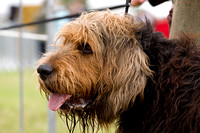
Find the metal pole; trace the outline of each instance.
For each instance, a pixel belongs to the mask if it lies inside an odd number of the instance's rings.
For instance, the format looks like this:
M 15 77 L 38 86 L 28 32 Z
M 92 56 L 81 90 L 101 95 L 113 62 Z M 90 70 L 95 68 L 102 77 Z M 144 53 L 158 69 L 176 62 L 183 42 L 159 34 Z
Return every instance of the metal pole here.
M 48 108 L 48 133 L 56 133 L 56 113 L 52 111 Z M 46 31 L 48 38 L 47 44 L 53 44 L 51 43 L 52 41 L 54 31 L 51 29 L 54 29 L 52 23 L 47 23 L 46 26 Z M 47 19 L 52 17 L 52 7 L 54 3 L 54 0 L 46 0 L 46 17 Z M 49 45 L 47 45 L 47 51 L 51 51 L 52 47 Z
M 19 28 L 19 37 L 18 41 L 19 45 L 18 43 L 19 61 L 19 78 L 20 82 L 19 85 L 20 89 L 19 94 L 20 92 L 19 96 L 20 94 L 20 102 L 19 100 L 20 104 L 20 133 L 24 133 L 24 107 L 23 103 L 24 105 L 23 100 L 23 52 L 22 37 L 22 28 Z M 19 24 L 21 24 L 23 19 L 23 13 L 22 0 L 20 0 L 19 7 L 19 15 L 18 20 Z

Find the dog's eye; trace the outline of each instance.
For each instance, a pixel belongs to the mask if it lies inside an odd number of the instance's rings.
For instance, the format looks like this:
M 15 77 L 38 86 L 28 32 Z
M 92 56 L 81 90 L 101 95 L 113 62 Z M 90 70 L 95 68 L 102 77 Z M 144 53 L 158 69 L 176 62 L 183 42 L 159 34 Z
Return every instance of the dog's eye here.
M 93 53 L 91 48 L 89 44 L 88 43 L 84 44 L 84 43 L 78 46 L 78 50 L 82 52 L 84 54 L 92 54 Z

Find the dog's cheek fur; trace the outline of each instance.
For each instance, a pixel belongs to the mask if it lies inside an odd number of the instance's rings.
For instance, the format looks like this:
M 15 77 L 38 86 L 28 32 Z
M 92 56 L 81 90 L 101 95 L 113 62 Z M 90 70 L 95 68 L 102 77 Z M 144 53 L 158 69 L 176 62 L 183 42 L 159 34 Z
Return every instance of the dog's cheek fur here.
M 149 66 L 148 58 L 145 54 L 141 49 L 139 45 L 131 44 L 129 46 L 125 46 L 125 47 L 118 50 L 116 49 L 115 49 L 109 49 L 113 51 L 111 52 L 108 50 L 105 61 L 105 65 L 104 67 L 106 68 L 102 75 L 102 79 L 106 85 L 107 87 L 107 92 L 109 89 L 109 95 L 107 101 L 110 102 L 106 104 L 111 107 L 113 113 L 116 117 L 120 115 L 122 112 L 126 111 L 129 107 L 133 105 L 136 98 L 139 94 L 141 99 L 143 98 L 143 94 L 144 90 L 147 80 L 147 78 L 152 76 L 152 71 L 149 69 L 148 64 Z M 116 50 L 117 54 L 113 54 L 114 52 Z M 130 42 L 128 43 L 132 43 L 134 42 Z

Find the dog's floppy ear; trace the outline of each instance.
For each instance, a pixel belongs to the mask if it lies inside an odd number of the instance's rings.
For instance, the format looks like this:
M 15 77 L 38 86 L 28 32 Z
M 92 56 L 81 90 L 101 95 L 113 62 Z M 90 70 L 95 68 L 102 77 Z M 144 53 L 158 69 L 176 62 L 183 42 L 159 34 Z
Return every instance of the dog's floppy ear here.
M 147 56 L 144 52 L 142 47 L 139 41 L 138 42 L 139 37 L 145 36 L 141 33 L 141 35 L 135 33 L 140 33 L 144 25 L 140 22 L 136 23 L 129 15 L 124 18 L 119 17 L 121 21 L 124 20 L 124 25 L 118 23 L 114 25 L 114 24 L 108 26 L 104 28 L 103 33 L 105 33 L 103 36 L 106 38 L 104 43 L 106 44 L 102 56 L 103 58 L 102 73 L 99 80 L 103 81 L 101 86 L 99 90 L 102 95 L 106 97 L 108 106 L 112 109 L 115 116 L 117 116 L 128 109 L 131 104 L 132 106 L 137 96 L 140 95 L 142 99 L 144 90 L 147 80 L 147 78 L 152 76 L 152 72 L 149 67 L 149 61 Z
M 108 89 L 110 89 L 110 93 L 108 101 L 109 106 L 111 106 L 115 115 L 117 116 L 128 109 L 129 106 L 133 104 L 137 96 L 140 95 L 142 99 L 144 90 L 147 80 L 148 77 L 152 76 L 152 72 L 149 68 L 149 65 L 148 58 L 137 41 L 135 40 L 131 40 L 131 39 L 125 43 L 130 43 L 125 45 L 121 46 L 123 48 L 120 48 L 112 49 L 112 52 L 108 52 L 108 54 L 111 54 L 106 57 L 111 59 L 107 59 L 107 60 L 105 64 L 107 65 L 103 75 L 104 75 L 104 79 L 107 85 L 110 85 Z

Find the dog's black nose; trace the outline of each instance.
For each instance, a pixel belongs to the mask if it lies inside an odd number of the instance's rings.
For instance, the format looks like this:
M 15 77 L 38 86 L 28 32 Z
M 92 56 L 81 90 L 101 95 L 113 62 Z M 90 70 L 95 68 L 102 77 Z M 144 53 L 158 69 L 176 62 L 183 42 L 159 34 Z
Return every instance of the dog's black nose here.
M 52 74 L 53 70 L 53 66 L 52 68 L 49 64 L 44 64 L 40 65 L 37 69 L 37 73 L 38 72 L 42 80 L 43 79 L 44 80 L 45 79 Z

